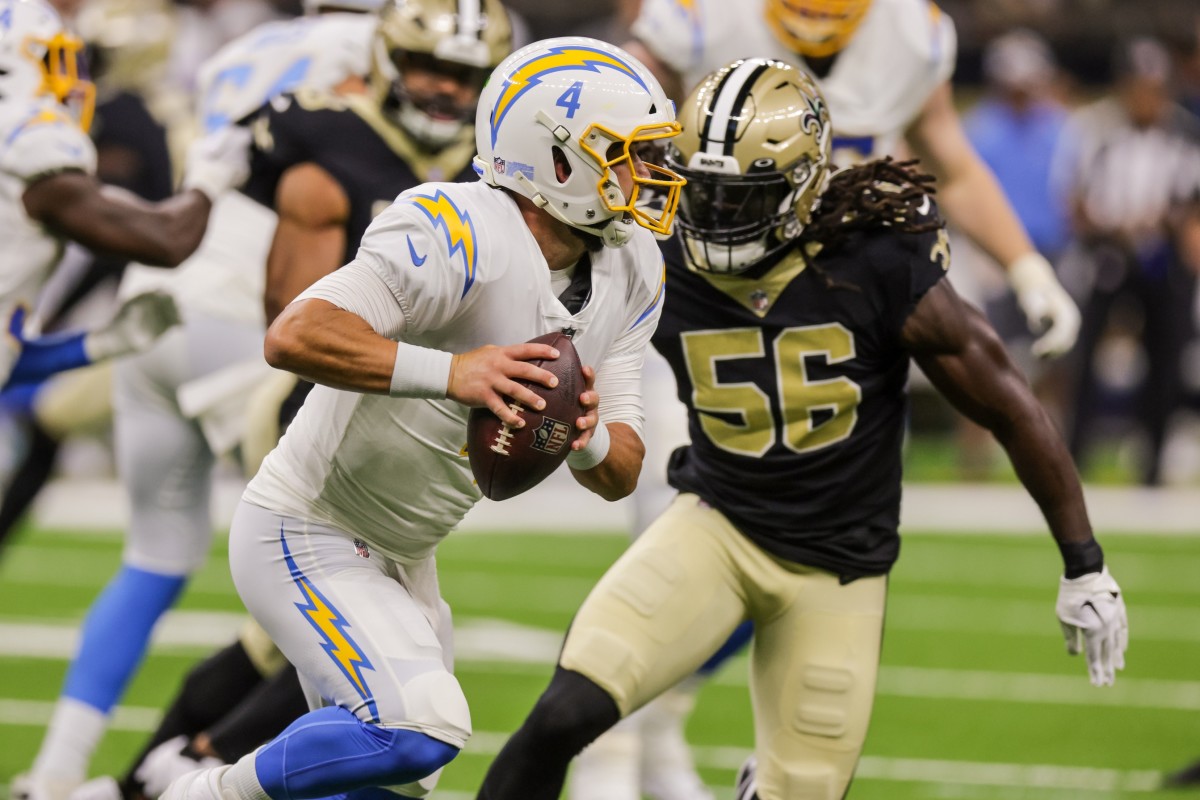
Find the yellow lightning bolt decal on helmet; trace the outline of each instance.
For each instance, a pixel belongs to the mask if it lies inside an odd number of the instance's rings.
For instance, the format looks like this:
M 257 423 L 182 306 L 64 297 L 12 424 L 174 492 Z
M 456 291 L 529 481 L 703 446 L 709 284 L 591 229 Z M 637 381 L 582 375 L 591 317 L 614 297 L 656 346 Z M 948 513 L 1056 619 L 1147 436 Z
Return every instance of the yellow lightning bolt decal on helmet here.
M 530 88 L 539 84 L 545 76 L 567 70 L 582 70 L 598 73 L 601 68 L 614 69 L 630 77 L 650 94 L 650 90 L 637 70 L 631 65 L 614 55 L 599 49 L 575 45 L 552 47 L 509 73 L 492 111 L 490 120 L 492 145 L 495 146 L 499 128 L 512 104 Z
M 293 558 L 281 527 L 280 540 L 287 565 L 293 580 L 299 588 L 304 601 L 295 603 L 296 608 L 302 612 L 312 626 L 322 637 L 321 647 L 337 665 L 367 705 L 372 721 L 379 720 L 375 701 L 362 673 L 363 669 L 374 670 L 373 666 L 348 633 L 349 623 L 300 570 Z
M 452 199 L 440 190 L 436 190 L 433 195 L 411 195 L 408 200 L 425 214 L 434 226 L 442 230 L 446 240 L 449 256 L 453 257 L 456 252 L 460 253 L 463 262 L 464 274 L 464 285 L 461 297 L 465 296 L 475 279 L 477 264 L 477 251 L 475 237 L 475 228 L 469 213 L 463 211 L 456 206 Z

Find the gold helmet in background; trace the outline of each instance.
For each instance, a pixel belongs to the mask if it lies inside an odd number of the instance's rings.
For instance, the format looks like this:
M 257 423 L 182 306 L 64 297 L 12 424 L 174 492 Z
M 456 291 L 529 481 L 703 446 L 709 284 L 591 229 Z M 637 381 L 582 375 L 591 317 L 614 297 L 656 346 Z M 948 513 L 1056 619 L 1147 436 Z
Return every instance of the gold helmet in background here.
M 169 0 L 88 0 L 81 7 L 74 23 L 81 37 L 88 45 L 93 76 L 102 87 L 150 93 L 159 88 L 158 84 L 164 79 L 171 48 L 177 31 L 173 5 Z
M 817 58 L 831 56 L 845 47 L 855 32 L 869 8 L 872 0 L 767 0 L 765 11 L 767 21 L 777 38 L 787 46 L 804 56 Z
M 832 130 L 826 103 L 813 81 L 803 72 L 782 62 L 758 58 L 736 61 L 705 77 L 684 102 L 678 117 L 683 129 L 668 149 L 668 165 L 686 179 L 675 224 L 692 268 L 706 272 L 733 273 L 743 272 L 787 247 L 808 223 L 829 171 Z
M 477 97 L 491 71 L 512 51 L 512 32 L 509 18 L 500 0 L 386 0 L 379 13 L 380 19 L 373 43 L 370 91 L 386 115 L 417 140 L 430 147 L 441 147 L 459 138 L 464 128 L 474 120 Z

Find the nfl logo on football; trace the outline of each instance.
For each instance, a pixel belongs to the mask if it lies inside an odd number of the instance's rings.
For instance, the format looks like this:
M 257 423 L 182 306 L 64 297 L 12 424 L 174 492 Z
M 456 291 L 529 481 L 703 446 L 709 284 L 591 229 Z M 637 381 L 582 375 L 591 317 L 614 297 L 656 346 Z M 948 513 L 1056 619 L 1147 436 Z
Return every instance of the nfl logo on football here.
M 569 439 L 570 426 L 566 423 L 546 417 L 539 428 L 534 431 L 535 439 L 532 448 L 550 454 L 555 454 L 559 452 Z

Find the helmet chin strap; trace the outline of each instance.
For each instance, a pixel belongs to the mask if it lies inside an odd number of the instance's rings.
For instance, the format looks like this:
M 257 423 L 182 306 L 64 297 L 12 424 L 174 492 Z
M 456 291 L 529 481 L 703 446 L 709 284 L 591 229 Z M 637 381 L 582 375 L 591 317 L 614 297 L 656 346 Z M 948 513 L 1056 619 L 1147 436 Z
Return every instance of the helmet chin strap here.
M 623 246 L 630 240 L 636 223 L 624 214 L 615 215 L 604 223 L 597 225 L 581 225 L 569 219 L 539 191 L 536 185 L 522 172 L 517 172 L 514 176 L 515 181 L 521 186 L 523 192 L 538 208 L 542 209 L 555 219 L 575 229 L 600 237 L 605 246 L 615 248 Z

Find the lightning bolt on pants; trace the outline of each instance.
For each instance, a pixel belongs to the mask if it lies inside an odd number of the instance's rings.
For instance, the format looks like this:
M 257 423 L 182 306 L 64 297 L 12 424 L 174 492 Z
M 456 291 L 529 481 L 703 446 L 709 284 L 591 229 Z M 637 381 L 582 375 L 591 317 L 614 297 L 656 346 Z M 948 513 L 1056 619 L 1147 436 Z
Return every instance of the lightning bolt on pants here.
M 299 672 L 321 705 L 259 751 L 254 765 L 262 788 L 275 800 L 326 797 L 370 786 L 390 786 L 404 796 L 421 797 L 433 788 L 438 768 L 455 756 L 470 736 L 470 717 L 462 690 L 452 673 L 449 609 L 438 594 L 433 560 L 401 565 L 361 542 L 353 533 L 275 513 L 243 501 L 235 514 L 230 535 L 230 564 L 234 582 L 243 602 Z

